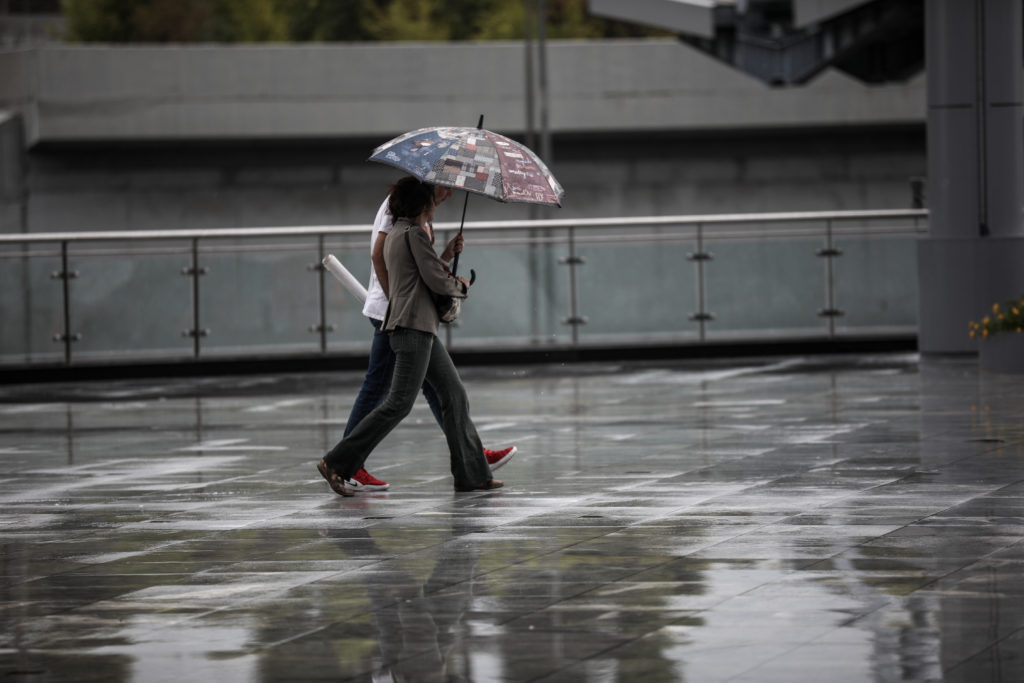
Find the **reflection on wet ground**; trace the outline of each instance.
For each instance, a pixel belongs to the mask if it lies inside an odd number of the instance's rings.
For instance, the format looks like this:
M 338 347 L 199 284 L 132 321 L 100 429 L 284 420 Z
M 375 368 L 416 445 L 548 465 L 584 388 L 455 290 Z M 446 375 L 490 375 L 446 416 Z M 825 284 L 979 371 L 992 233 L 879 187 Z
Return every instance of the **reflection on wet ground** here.
M 881 355 L 703 364 L 681 363 L 473 369 L 464 372 L 477 425 L 487 446 L 517 445 L 521 452 L 499 474 L 508 487 L 491 493 L 453 494 L 443 437 L 423 402 L 370 458 L 369 470 L 392 484 L 391 491 L 343 499 L 329 492 L 313 464 L 341 433 L 359 381 L 359 373 L 0 387 L 0 537 L 2 541 L 0 676 L 4 681 L 272 681 L 285 680 L 464 681 L 1024 681 L 1024 396 L 1019 377 L 979 374 L 975 360 Z

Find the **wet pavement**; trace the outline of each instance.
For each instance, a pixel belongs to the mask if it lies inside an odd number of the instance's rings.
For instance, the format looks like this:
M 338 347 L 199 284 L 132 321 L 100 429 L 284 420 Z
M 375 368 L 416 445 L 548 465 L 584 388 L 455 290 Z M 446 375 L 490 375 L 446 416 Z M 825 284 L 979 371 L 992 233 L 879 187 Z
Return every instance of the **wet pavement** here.
M 464 373 L 474 418 L 488 447 L 516 444 L 521 451 L 498 475 L 506 489 L 454 494 L 444 440 L 423 401 L 370 458 L 368 470 L 391 483 L 392 490 L 342 499 L 329 491 L 313 464 L 340 435 L 361 377 L 359 373 L 0 386 L 1 680 L 6 681 L 736 681 L 1024 681 L 1024 393 L 1020 376 L 980 374 L 974 358 L 919 358 L 913 354 L 674 363 L 466 369 Z

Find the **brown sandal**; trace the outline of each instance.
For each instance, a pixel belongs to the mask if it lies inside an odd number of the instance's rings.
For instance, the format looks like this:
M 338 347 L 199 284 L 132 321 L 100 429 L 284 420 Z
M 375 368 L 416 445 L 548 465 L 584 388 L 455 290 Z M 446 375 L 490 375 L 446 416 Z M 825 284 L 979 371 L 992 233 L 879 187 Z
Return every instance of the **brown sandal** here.
M 479 490 L 491 490 L 500 488 L 504 485 L 502 481 L 491 479 L 481 484 L 473 486 L 455 486 L 455 492 L 469 492 Z
M 317 464 L 317 469 L 327 482 L 332 490 L 339 495 L 348 497 L 354 495 L 354 491 L 346 487 L 343 479 L 333 472 L 322 458 Z

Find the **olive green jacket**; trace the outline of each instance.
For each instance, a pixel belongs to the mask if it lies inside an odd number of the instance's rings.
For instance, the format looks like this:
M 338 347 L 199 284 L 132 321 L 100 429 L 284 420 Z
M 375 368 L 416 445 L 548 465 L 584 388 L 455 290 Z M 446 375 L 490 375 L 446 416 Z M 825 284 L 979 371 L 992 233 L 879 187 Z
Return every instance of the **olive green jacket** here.
M 437 335 L 440 322 L 433 295 L 438 294 L 466 298 L 468 293 L 465 285 L 451 274 L 434 250 L 426 233 L 421 226 L 412 224 L 408 219 L 401 218 L 396 220 L 384 243 L 383 254 L 388 274 L 389 290 L 389 303 L 383 325 L 385 330 L 390 331 L 400 327 L 413 329 Z

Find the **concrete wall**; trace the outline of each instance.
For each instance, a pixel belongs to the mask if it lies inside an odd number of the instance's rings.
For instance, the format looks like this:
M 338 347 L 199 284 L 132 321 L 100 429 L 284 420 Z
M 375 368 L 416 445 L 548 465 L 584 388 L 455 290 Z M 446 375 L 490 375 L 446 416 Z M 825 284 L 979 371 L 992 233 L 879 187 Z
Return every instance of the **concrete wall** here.
M 120 47 L 47 46 L 34 49 L 0 52 L 0 108 L 18 108 L 26 116 L 29 145 L 41 142 L 332 138 L 383 137 L 426 125 L 473 124 L 483 112 L 487 127 L 513 134 L 526 129 L 524 47 L 520 42 L 472 44 L 394 44 L 226 47 L 216 46 Z M 924 116 L 924 79 L 881 87 L 869 87 L 831 71 L 803 88 L 773 89 L 674 40 L 616 41 L 549 41 L 550 125 L 553 133 L 631 132 L 921 123 Z
M 41 146 L 29 155 L 27 228 L 33 232 L 121 229 L 160 229 L 364 223 L 371 221 L 389 183 L 401 175 L 393 168 L 364 161 L 375 141 L 369 140 L 247 145 Z M 782 131 L 771 133 L 708 132 L 693 134 L 555 136 L 553 171 L 568 190 L 563 208 L 543 211 L 545 217 L 648 215 L 803 210 L 906 208 L 911 206 L 910 178 L 925 174 L 924 132 L 920 126 L 852 130 Z M 467 218 L 480 220 L 529 218 L 529 207 L 472 198 Z M 458 220 L 460 212 L 450 206 L 440 208 L 437 220 Z M 19 231 L 13 216 L 6 231 Z
M 28 154 L 26 227 L 32 231 L 357 223 L 369 220 L 396 171 L 364 162 L 373 146 L 402 131 L 430 124 L 474 123 L 482 112 L 488 127 L 517 136 L 526 126 L 523 46 L 517 42 L 474 45 L 422 45 L 414 44 L 224 47 L 45 47 L 0 53 L 0 101 L 24 115 Z M 806 87 L 775 90 L 672 40 L 550 42 L 552 168 L 568 192 L 564 209 L 540 215 L 597 216 L 777 210 L 887 208 L 909 206 L 909 177 L 924 175 L 923 80 L 871 88 L 829 72 Z M 475 200 L 469 219 L 525 218 L 528 208 Z M 0 231 L 22 230 L 21 220 L 5 215 Z

